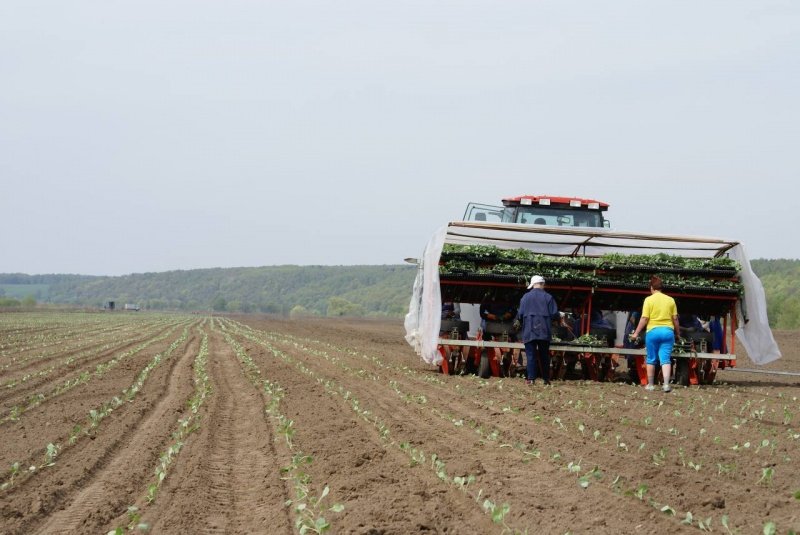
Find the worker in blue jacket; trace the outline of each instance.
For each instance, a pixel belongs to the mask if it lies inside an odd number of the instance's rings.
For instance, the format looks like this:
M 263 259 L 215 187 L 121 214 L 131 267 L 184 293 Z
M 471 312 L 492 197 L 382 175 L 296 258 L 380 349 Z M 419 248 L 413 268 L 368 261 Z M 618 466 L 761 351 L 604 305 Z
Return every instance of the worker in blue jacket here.
M 520 324 L 522 331 L 522 340 L 525 346 L 527 361 L 527 384 L 533 384 L 540 374 L 545 384 L 550 384 L 550 361 L 549 350 L 552 333 L 552 322 L 559 319 L 560 315 L 554 298 L 544 290 L 545 280 L 541 275 L 534 275 L 528 287 L 529 291 L 522 297 L 517 315 L 517 320 Z

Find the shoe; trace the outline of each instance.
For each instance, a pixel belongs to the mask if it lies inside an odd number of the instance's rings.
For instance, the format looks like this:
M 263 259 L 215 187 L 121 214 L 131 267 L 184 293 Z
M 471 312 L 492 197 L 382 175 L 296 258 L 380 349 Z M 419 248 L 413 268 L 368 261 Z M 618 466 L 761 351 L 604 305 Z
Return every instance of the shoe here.
M 548 386 L 552 383 L 548 380 L 546 380 L 543 382 L 545 383 L 543 384 Z
M 535 379 L 533 380 L 528 379 L 527 381 L 526 379 L 526 385 L 532 386 L 535 385 Z
M 644 389 L 647 391 L 654 391 L 656 386 L 649 384 L 644 387 Z
M 668 393 L 672 391 L 672 387 L 668 384 L 664 384 L 662 388 L 662 389 L 664 393 Z

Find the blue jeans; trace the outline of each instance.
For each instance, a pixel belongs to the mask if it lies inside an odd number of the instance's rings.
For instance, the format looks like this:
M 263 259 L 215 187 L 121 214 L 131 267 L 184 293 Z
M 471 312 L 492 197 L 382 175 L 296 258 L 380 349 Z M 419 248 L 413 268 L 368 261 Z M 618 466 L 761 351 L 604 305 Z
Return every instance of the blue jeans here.
M 549 382 L 550 378 L 550 359 L 549 352 L 550 340 L 532 340 L 524 343 L 527 360 L 527 380 L 535 380 L 537 375 L 541 375 L 545 382 Z
M 656 327 L 646 332 L 646 344 L 647 354 L 646 363 L 649 365 L 654 365 L 658 362 L 662 365 L 671 364 L 671 354 L 673 349 L 675 334 L 673 329 L 669 327 L 664 326 L 662 327 Z

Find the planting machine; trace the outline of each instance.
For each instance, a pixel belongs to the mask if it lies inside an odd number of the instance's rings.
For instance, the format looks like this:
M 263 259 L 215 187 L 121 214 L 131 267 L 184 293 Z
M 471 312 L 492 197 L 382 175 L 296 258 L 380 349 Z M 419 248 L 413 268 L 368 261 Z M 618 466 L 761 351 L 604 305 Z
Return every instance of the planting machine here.
M 479 318 L 480 305 L 501 309 L 517 306 L 533 273 L 546 278 L 546 290 L 555 298 L 563 317 L 551 343 L 554 379 L 580 372 L 582 377 L 601 381 L 612 379 L 619 358 L 627 358 L 633 380 L 645 382 L 644 349 L 626 343 L 625 331 L 631 312 L 640 311 L 644 299 L 649 293 L 649 278 L 656 273 L 664 280 L 664 292 L 675 298 L 680 316 L 690 320 L 673 352 L 675 381 L 682 385 L 712 383 L 718 369 L 735 366 L 737 337 L 753 361 L 761 365 L 781 357 L 768 326 L 763 288 L 751 269 L 740 242 L 715 238 L 613 232 L 604 216 L 609 204 L 590 199 L 528 195 L 503 199 L 503 206 L 469 203 L 463 221 L 452 222 L 435 233 L 418 262 L 418 271 L 406 324 L 406 338 L 426 362 L 439 366 L 444 373 L 476 373 L 482 377 L 515 375 L 525 348 L 515 337 L 511 320 L 501 317 Z M 460 316 L 442 318 L 442 303 L 459 303 Z

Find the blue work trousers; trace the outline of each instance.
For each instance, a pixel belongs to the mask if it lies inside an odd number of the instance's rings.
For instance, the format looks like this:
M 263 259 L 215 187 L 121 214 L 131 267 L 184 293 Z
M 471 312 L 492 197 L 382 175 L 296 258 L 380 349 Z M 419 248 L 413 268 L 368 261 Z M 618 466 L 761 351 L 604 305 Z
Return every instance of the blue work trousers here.
M 550 382 L 550 359 L 549 352 L 550 340 L 532 340 L 524 343 L 527 360 L 527 379 L 533 381 L 540 375 L 544 381 Z

